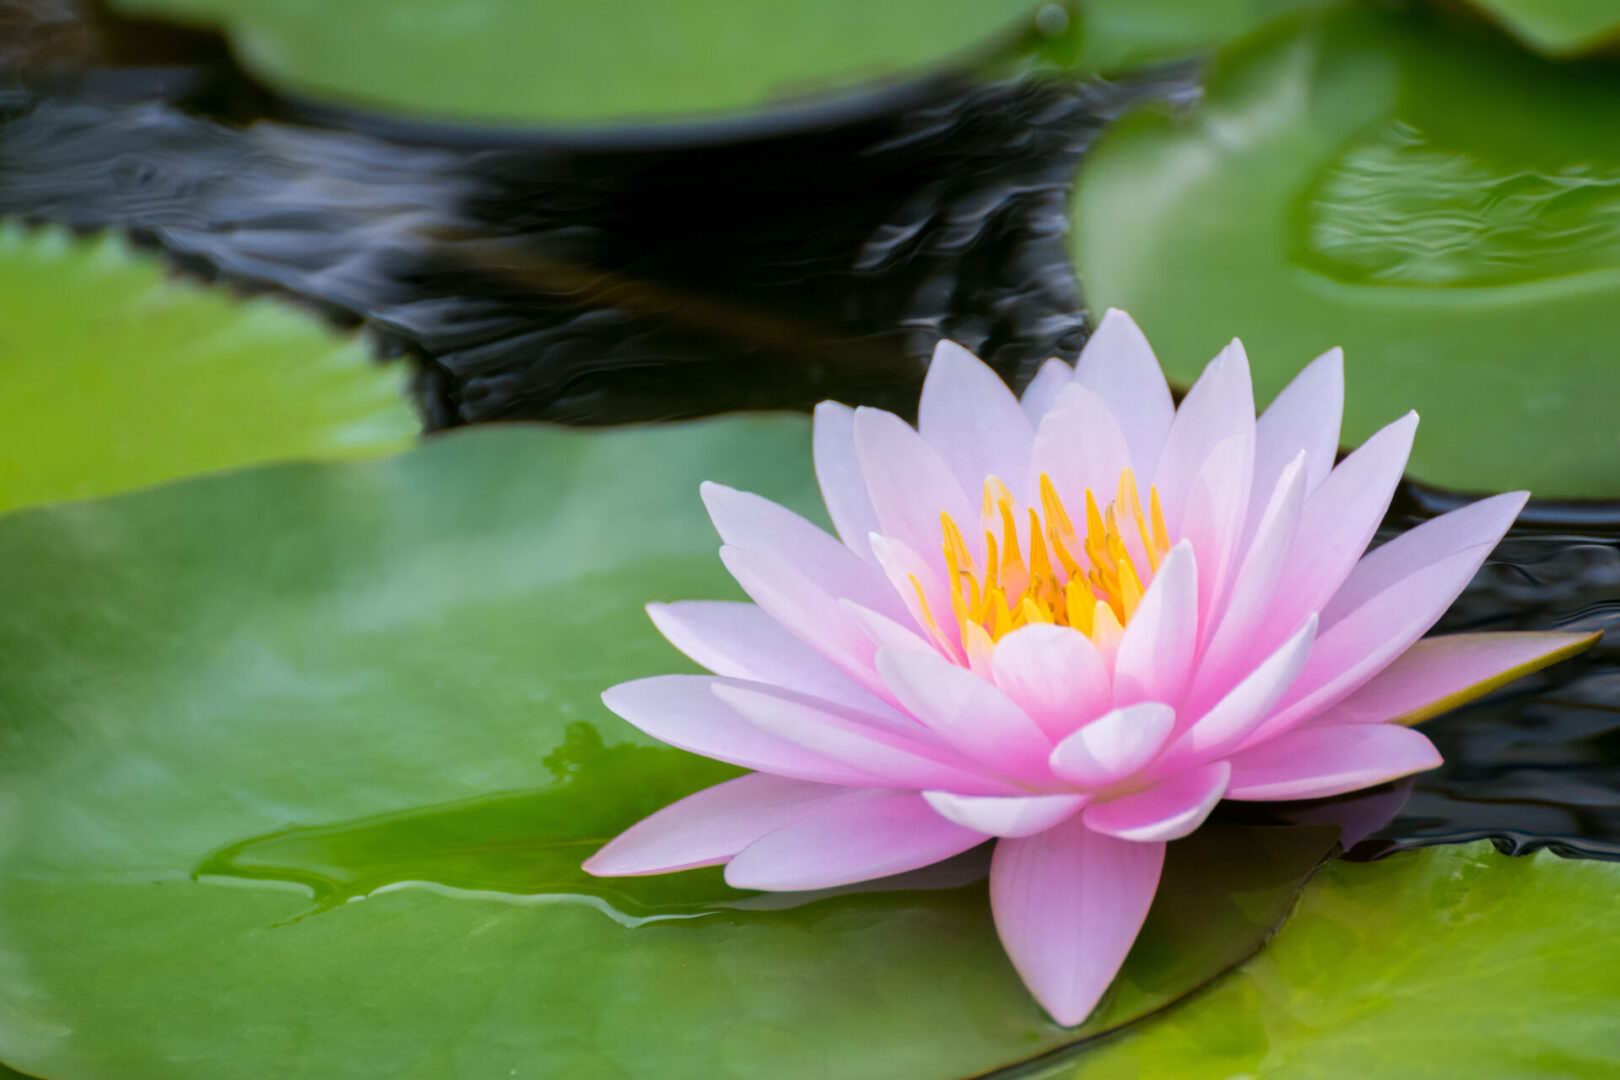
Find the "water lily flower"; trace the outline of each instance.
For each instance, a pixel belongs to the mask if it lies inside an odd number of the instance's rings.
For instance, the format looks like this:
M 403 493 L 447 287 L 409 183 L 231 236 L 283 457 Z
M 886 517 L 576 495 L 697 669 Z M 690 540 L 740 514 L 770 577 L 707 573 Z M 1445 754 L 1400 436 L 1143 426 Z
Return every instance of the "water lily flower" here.
M 712 675 L 668 675 L 617 685 L 603 695 L 610 710 L 662 742 L 756 771 L 676 802 L 628 829 L 584 864 L 593 875 L 652 874 L 722 863 L 733 887 L 808 891 L 917 869 L 994 839 L 989 888 L 997 932 L 1025 985 L 1060 1024 L 1083 1021 L 1119 970 L 1157 891 L 1167 843 L 1195 831 L 1219 800 L 1291 800 L 1340 794 L 1431 768 L 1442 759 L 1413 723 L 1590 644 L 1591 636 L 1555 633 L 1486 633 L 1424 638 L 1517 516 L 1526 493 L 1499 494 L 1429 521 L 1364 554 L 1401 478 L 1418 421 L 1414 413 L 1392 422 L 1335 465 L 1344 390 L 1338 349 L 1312 362 L 1257 420 L 1246 354 L 1235 340 L 1211 362 L 1177 409 L 1148 341 L 1125 314 L 1110 310 L 1074 366 L 1049 360 L 1020 399 L 961 346 L 940 344 L 923 388 L 916 429 L 886 411 L 823 403 L 814 416 L 814 464 L 836 537 L 769 500 L 711 483 L 702 489 L 729 570 L 753 601 L 651 604 L 657 629 Z

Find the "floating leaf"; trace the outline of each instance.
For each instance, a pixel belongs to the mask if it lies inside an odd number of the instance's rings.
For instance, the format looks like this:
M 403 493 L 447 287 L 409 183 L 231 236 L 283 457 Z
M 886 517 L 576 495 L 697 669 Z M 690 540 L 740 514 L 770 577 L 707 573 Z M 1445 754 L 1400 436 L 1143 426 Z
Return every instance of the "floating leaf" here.
M 77 242 L 61 231 L 0 228 L 0 430 L 5 431 L 6 451 L 0 461 L 0 509 L 122 491 L 184 475 L 283 458 L 352 458 L 406 446 L 419 426 L 406 397 L 404 366 L 382 367 L 358 337 L 336 338 L 317 317 L 268 298 L 240 301 L 226 292 L 167 279 L 159 262 L 132 254 L 116 236 Z
M 272 84 L 331 101 L 436 116 L 553 124 L 608 124 L 737 113 L 873 81 L 917 75 L 1047 30 L 1061 35 L 1069 23 L 1060 5 L 1041 22 L 1037 0 L 827 0 L 811 5 L 787 0 L 614 0 L 351 0 L 338 6 L 311 0 L 116 0 L 114 7 L 129 15 L 159 15 L 224 26 L 244 65 Z
M 1620 42 L 1620 10 L 1612 0 L 1471 0 L 1474 6 L 1488 14 L 1530 46 L 1548 55 L 1563 56 L 1604 48 Z
M 1348 391 L 1344 441 L 1354 444 L 1410 407 L 1424 416 L 1411 465 L 1421 479 L 1464 489 L 1532 488 L 1540 496 L 1620 495 L 1620 445 L 1613 404 L 1620 399 L 1620 140 L 1620 68 L 1559 65 L 1530 56 L 1486 27 L 1422 8 L 1393 11 L 1357 5 L 1280 27 L 1237 47 L 1218 62 L 1205 103 L 1188 115 L 1137 114 L 1104 139 L 1083 171 L 1075 204 L 1076 259 L 1094 307 L 1123 306 L 1137 318 L 1177 379 L 1190 380 L 1229 338 L 1241 335 L 1254 364 L 1258 397 L 1269 400 L 1308 360 L 1335 344 L 1345 348 Z
M 1121 72 L 1130 68 L 1203 55 L 1284 13 L 1311 6 L 1323 6 L 1333 0 L 1078 0 L 1079 54 L 1075 67 L 1085 71 Z
M 1025 993 L 995 937 L 983 882 L 962 886 L 963 873 L 825 895 L 751 894 L 728 889 L 715 869 L 644 879 L 590 879 L 578 861 L 645 813 L 735 770 L 646 740 L 599 705 L 602 687 L 677 663 L 641 611 L 644 600 L 732 596 L 695 489 L 708 476 L 806 508 L 815 502 L 805 419 L 779 416 L 600 434 L 511 427 L 459 432 L 382 464 L 274 467 L 12 515 L 0 525 L 0 1061 L 59 1080 L 227 1080 L 265 1076 L 564 1076 L 932 1078 L 976 1074 L 1071 1042 Z M 1225 826 L 1173 845 L 1165 889 L 1094 1031 L 1171 1002 L 1249 954 L 1276 925 L 1335 833 Z
M 1547 852 L 1521 859 L 1504 856 L 1484 843 L 1407 853 L 1369 864 L 1333 863 L 1308 886 L 1294 915 L 1264 951 L 1202 995 L 1029 1080 L 1122 1080 L 1126 1078 L 1342 1080 L 1400 1076 L 1404 1080 L 1521 1080 L 1527 1076 L 1601 1080 L 1620 1074 L 1616 1018 L 1620 1013 L 1620 864 L 1566 860 Z

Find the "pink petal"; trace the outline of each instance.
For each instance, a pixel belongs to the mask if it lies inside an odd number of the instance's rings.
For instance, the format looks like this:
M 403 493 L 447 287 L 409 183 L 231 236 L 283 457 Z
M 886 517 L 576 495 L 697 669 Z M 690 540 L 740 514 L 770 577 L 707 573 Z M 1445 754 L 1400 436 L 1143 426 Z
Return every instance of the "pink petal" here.
M 1032 425 L 1038 425 L 1055 401 L 1060 390 L 1069 383 L 1074 373 L 1068 364 L 1054 358 L 1046 361 L 1027 386 L 1020 400 L 1021 406 Z
M 1132 842 L 1163 842 L 1189 835 L 1202 824 L 1226 790 L 1232 767 L 1225 761 L 1217 761 L 1156 781 L 1150 788 L 1103 803 L 1092 803 L 1083 811 L 1084 824 L 1094 831 Z
M 932 566 L 905 544 L 879 534 L 873 534 L 869 539 L 872 553 L 886 575 L 895 595 L 900 598 L 909 628 L 933 642 L 938 650 L 955 660 L 962 661 L 963 655 L 947 584 Z
M 1053 772 L 1063 779 L 1087 789 L 1104 788 L 1141 770 L 1155 758 L 1173 732 L 1175 725 L 1175 713 L 1171 707 L 1161 703 L 1147 702 L 1116 709 L 1084 726 L 1065 739 L 1051 752 L 1049 763 Z
M 1191 547 L 1184 542 L 1172 549 L 1160 566 L 1122 636 L 1114 662 L 1114 704 L 1127 705 L 1142 701 L 1178 701 L 1186 684 L 1198 641 L 1198 573 Z
M 1245 433 L 1227 438 L 1212 449 L 1193 481 L 1182 516 L 1181 538 L 1192 545 L 1198 567 L 1198 612 L 1217 612 L 1223 605 L 1229 577 L 1239 552 L 1239 546 L 1250 499 L 1249 481 L 1253 470 L 1253 434 Z
M 884 576 L 843 543 L 800 516 L 762 497 L 706 481 L 699 490 L 718 533 L 727 545 L 772 555 L 794 567 L 796 571 L 834 598 L 848 598 L 893 617 L 903 616 L 904 610 Z
M 1302 455 L 1284 469 L 1277 481 L 1239 567 L 1214 628 L 1206 631 L 1207 639 L 1186 703 L 1194 716 L 1206 709 L 1245 674 L 1259 628 L 1264 624 L 1272 603 L 1275 588 L 1293 541 L 1304 499 L 1305 465 Z
M 1017 399 L 996 373 L 966 349 L 943 339 L 937 344 L 920 397 L 917 430 L 954 472 L 964 492 L 980 492 L 987 477 L 993 475 L 1012 483 L 1025 474 L 1033 438 L 1033 427 Z
M 897 701 L 913 716 L 970 760 L 996 773 L 1026 783 L 1038 783 L 1048 777 L 1046 762 L 1053 744 L 1037 724 L 1006 695 L 986 680 L 932 653 L 880 650 L 877 656 L 878 671 Z M 949 785 L 931 785 L 957 791 Z
M 924 638 L 911 626 L 901 624 L 846 600 L 840 602 L 841 606 L 856 619 L 875 647 L 879 649 L 890 648 L 905 651 L 936 652 L 936 646 Z
M 966 796 L 937 791 L 924 791 L 923 796 L 934 810 L 950 821 L 976 832 L 1001 837 L 1022 837 L 1045 831 L 1072 816 L 1085 805 L 1088 796 L 1075 794 L 1040 795 L 1020 797 Z
M 697 792 L 662 809 L 627 829 L 584 862 L 583 869 L 596 876 L 624 876 L 663 873 L 722 863 L 765 834 L 790 824 L 811 811 L 835 801 L 859 796 L 861 789 L 812 783 L 763 773 L 751 773 Z
M 879 779 L 872 785 L 893 788 L 953 790 L 968 794 L 1002 795 L 1026 793 L 1014 784 L 995 777 L 949 748 L 933 745 L 926 730 L 911 738 L 867 716 L 762 685 L 716 681 L 712 693 L 758 730 L 824 759 Z
M 999 840 L 993 855 L 990 883 L 992 910 L 1000 938 L 1025 985 L 1059 1024 L 1078 1025 L 1093 1009 L 1115 977 L 1144 922 L 1158 886 L 1164 855 L 1164 844 L 1127 842 L 1090 831 L 1077 816 L 1031 838 Z
M 698 675 L 665 675 L 615 685 L 601 695 L 607 708 L 647 735 L 675 747 L 743 767 L 820 783 L 867 787 L 882 783 L 872 774 L 844 762 L 831 760 L 759 729 L 713 696 L 713 687 L 724 680 Z
M 1372 786 L 1442 764 L 1441 756 L 1426 737 L 1411 728 L 1385 724 L 1352 724 L 1348 725 L 1304 727 L 1244 751 L 1230 759 L 1232 775 L 1225 797 L 1245 801 L 1291 800 L 1332 796 Z
M 830 517 L 840 537 L 848 547 L 862 557 L 868 556 L 867 537 L 879 527 L 855 449 L 853 411 L 847 407 L 832 401 L 824 401 L 816 407 L 813 429 L 813 458 L 819 486 Z
M 926 866 L 975 847 L 986 839 L 985 835 L 962 828 L 938 815 L 921 796 L 912 793 L 870 792 L 865 797 L 828 804 L 753 842 L 732 860 L 724 873 L 727 883 L 738 888 L 783 891 L 828 888 L 878 878 Z
M 1237 747 L 1254 732 L 1299 675 L 1308 661 L 1314 643 L 1317 621 L 1312 615 L 1293 636 L 1259 664 L 1212 708 L 1193 722 L 1165 754 L 1158 769 L 1174 771 L 1196 762 L 1207 761 Z
M 1389 587 L 1332 626 L 1319 632 L 1309 660 L 1275 713 L 1262 724 L 1247 742 L 1252 745 L 1273 737 L 1326 711 L 1383 670 L 1434 624 L 1469 581 L 1490 550 L 1489 544 L 1463 551 Z
M 1515 679 L 1585 650 L 1601 638 L 1602 633 L 1499 632 L 1459 634 L 1424 638 L 1411 646 L 1384 670 L 1312 723 L 1332 724 L 1388 722 L 1411 725 L 1460 706 Z
M 1079 357 L 1074 376 L 1075 383 L 1097 393 L 1129 439 L 1129 453 L 1144 487 L 1154 472 L 1163 445 L 1172 425 L 1175 409 L 1164 375 L 1143 333 L 1128 315 L 1116 309 L 1107 310 Z
M 1356 564 L 1386 512 L 1409 455 L 1417 423 L 1416 413 L 1409 413 L 1372 436 L 1336 467 L 1306 500 L 1295 540 L 1280 578 L 1269 621 L 1272 636 L 1263 643 L 1267 648 L 1311 612 L 1321 612 Z
M 1322 610 L 1324 627 L 1328 627 L 1390 585 L 1460 551 L 1484 544 L 1494 546 L 1511 526 L 1529 496 L 1521 491 L 1487 498 L 1434 518 L 1404 533 L 1364 555 Z
M 670 604 L 652 603 L 646 608 L 657 629 L 681 652 L 717 675 L 772 684 L 857 708 L 877 707 L 879 699 L 804 643 L 795 638 L 753 603 L 720 601 L 691 601 Z
M 1344 401 L 1343 354 L 1337 346 L 1317 358 L 1283 389 L 1258 420 L 1254 482 L 1256 490 L 1270 490 L 1285 466 L 1303 452 L 1306 456 L 1306 490 L 1314 490 L 1325 478 L 1335 463 Z
M 1224 440 L 1237 435 L 1252 435 L 1255 429 L 1255 414 L 1249 368 L 1241 343 L 1234 340 L 1208 365 L 1177 410 L 1160 455 L 1153 482 L 1160 490 L 1166 522 L 1173 536 L 1179 536 L 1183 512 L 1193 481 L 1211 451 Z
M 1076 383 L 1062 389 L 1053 408 L 1047 413 L 1035 435 L 1028 472 L 1019 479 L 1038 497 L 1040 475 L 1049 475 L 1057 493 L 1076 520 L 1083 523 L 1088 489 L 1094 493 L 1101 508 L 1114 498 L 1122 471 L 1132 466 L 1131 451 L 1123 428 L 1100 396 Z
M 881 533 L 896 539 L 918 552 L 936 552 L 943 542 L 940 513 L 949 513 L 963 530 L 974 557 L 982 557 L 982 536 L 968 524 L 979 522 L 978 491 L 971 502 L 953 473 L 936 451 L 913 429 L 889 412 L 863 407 L 856 410 L 854 424 L 856 448 Z
M 1073 628 L 1046 624 L 1033 624 L 1012 631 L 997 642 L 990 671 L 997 686 L 1022 708 L 1051 739 L 1059 740 L 1111 708 L 1111 673 L 1091 640 Z

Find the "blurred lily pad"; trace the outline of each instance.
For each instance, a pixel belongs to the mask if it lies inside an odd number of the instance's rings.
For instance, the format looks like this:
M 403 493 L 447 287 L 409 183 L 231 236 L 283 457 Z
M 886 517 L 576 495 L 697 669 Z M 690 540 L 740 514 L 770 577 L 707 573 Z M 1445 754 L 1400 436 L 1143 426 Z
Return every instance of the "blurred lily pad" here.
M 732 596 L 695 492 L 700 478 L 716 478 L 806 507 L 814 503 L 805 420 L 779 416 L 605 433 L 490 427 L 442 437 L 392 461 L 354 465 L 284 465 L 194 480 L 107 500 L 33 509 L 0 522 L 0 1061 L 57 1080 L 226 1080 L 266 1076 L 656 1077 L 660 1080 L 827 1076 L 900 1080 L 973 1075 L 1073 1041 L 1031 1002 L 1002 953 L 972 866 L 871 891 L 816 896 L 734 892 L 711 870 L 648 879 L 588 879 L 577 863 L 607 837 L 671 799 L 734 771 L 648 741 L 600 707 L 602 686 L 677 666 L 641 612 L 644 600 Z M 1229 827 L 1176 844 L 1149 927 L 1091 1031 L 1112 1027 L 1172 1001 L 1249 955 L 1285 915 L 1334 832 Z
M 1620 44 L 1620 7 L 1611 0 L 1470 0 L 1474 5 L 1495 19 L 1505 28 L 1535 49 L 1552 56 L 1567 56 Z
M 1549 852 L 1512 859 L 1483 843 L 1407 853 L 1369 864 L 1333 863 L 1306 888 L 1295 914 L 1266 949 L 1204 994 L 1090 1051 L 1078 1060 L 1039 1074 L 1039 1080 L 1122 1080 L 1150 1077 L 1180 1080 L 1355 1080 L 1393 1075 L 1408 1080 L 1520 1080 L 1526 1076 L 1602 1080 L 1620 1074 L 1616 1016 L 1620 1016 L 1620 864 L 1562 859 Z
M 1353 444 L 1410 407 L 1424 416 L 1411 467 L 1421 479 L 1466 490 L 1529 487 L 1542 496 L 1620 495 L 1620 432 L 1613 405 L 1620 400 L 1620 140 L 1620 68 L 1557 64 L 1533 57 L 1479 23 L 1420 6 L 1394 10 L 1354 5 L 1292 20 L 1236 46 L 1218 60 L 1205 102 L 1190 114 L 1138 113 L 1104 138 L 1081 174 L 1074 210 L 1076 258 L 1093 305 L 1125 307 L 1140 321 L 1173 375 L 1186 383 L 1231 336 L 1241 336 L 1255 366 L 1257 395 L 1267 400 L 1311 358 L 1335 344 L 1345 348 L 1348 386 L 1345 439 Z
M 419 426 L 406 396 L 404 365 L 384 367 L 373 359 L 363 339 L 333 335 L 319 318 L 269 298 L 241 301 L 225 291 L 167 279 L 160 262 L 131 253 L 117 236 L 79 242 L 62 230 L 30 230 L 0 227 L 0 425 L 7 449 L 0 457 L 0 508 L 109 494 L 199 472 L 285 458 L 354 458 L 407 446 Z
M 1334 0 L 1077 0 L 1080 47 L 1075 67 L 1082 71 L 1117 73 L 1136 67 L 1204 55 L 1281 15 L 1304 8 L 1326 6 Z
M 335 103 L 462 119 L 566 125 L 627 123 L 735 114 L 864 84 L 926 74 L 942 66 L 1016 48 L 1027 37 L 1063 36 L 1070 22 L 1062 5 L 1029 0 L 824 0 L 813 5 L 787 0 L 547 0 L 350 0 L 336 5 L 315 0 L 115 0 L 114 7 L 126 14 L 169 17 L 224 27 L 244 65 L 272 85 Z

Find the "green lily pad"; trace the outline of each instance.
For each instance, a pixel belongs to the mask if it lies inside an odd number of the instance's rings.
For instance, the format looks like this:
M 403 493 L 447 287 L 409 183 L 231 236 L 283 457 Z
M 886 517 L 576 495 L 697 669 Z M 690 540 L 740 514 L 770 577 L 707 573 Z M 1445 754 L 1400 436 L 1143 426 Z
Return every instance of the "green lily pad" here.
M 1531 47 L 1551 56 L 1569 56 L 1614 45 L 1620 41 L 1620 8 L 1611 0 L 1471 0 L 1474 6 L 1485 12 Z
M 225 28 L 243 64 L 270 84 L 338 103 L 463 119 L 568 125 L 622 123 L 735 114 L 881 80 L 902 78 L 1019 46 L 1028 35 L 1064 34 L 1070 23 L 1061 5 L 1042 17 L 1040 0 L 826 0 L 812 5 L 788 0 L 614 0 L 352 0 L 336 5 L 315 0 L 114 0 L 122 14 L 171 17 Z
M 1202 995 L 1030 1080 L 1123 1080 L 1150 1077 L 1183 1080 L 1352 1080 L 1397 1076 L 1407 1080 L 1521 1080 L 1527 1076 L 1603 1080 L 1620 1074 L 1620 1008 L 1620 864 L 1566 860 L 1547 852 L 1523 858 L 1504 857 L 1482 843 L 1403 854 L 1370 864 L 1333 863 L 1306 888 L 1295 914 L 1264 951 Z
M 366 342 L 353 335 L 335 336 L 319 318 L 272 299 L 238 300 L 227 292 L 167 279 L 159 261 L 134 254 L 115 236 L 81 242 L 58 230 L 33 230 L 0 226 L 0 429 L 6 433 L 6 453 L 0 457 L 0 509 L 114 493 L 194 473 L 286 458 L 354 458 L 406 446 L 420 426 L 407 399 L 403 364 L 386 368 L 372 359 Z
M 1082 71 L 1115 73 L 1138 67 L 1204 55 L 1287 12 L 1329 4 L 1333 0 L 1076 0 L 1080 45 L 1075 67 Z
M 599 705 L 606 684 L 682 666 L 645 620 L 644 600 L 733 596 L 695 490 L 707 476 L 811 507 L 807 421 L 778 416 L 600 433 L 509 427 L 458 432 L 384 463 L 279 466 L 193 480 L 113 499 L 20 511 L 0 523 L 0 1061 L 57 1080 L 227 1080 L 267 1075 L 366 1077 L 934 1078 L 974 1074 L 1072 1042 L 1025 993 L 995 938 L 984 887 L 955 865 L 878 890 L 799 895 L 738 893 L 713 870 L 641 879 L 589 879 L 578 861 L 646 812 L 736 771 L 646 740 Z M 1334 832 L 1227 827 L 1174 844 L 1160 904 L 1091 1032 L 1119 1024 L 1172 1001 L 1250 954 L 1285 914 Z
M 1219 59 L 1203 106 L 1185 116 L 1140 112 L 1103 139 L 1081 176 L 1074 208 L 1076 259 L 1094 307 L 1122 306 L 1140 322 L 1174 377 L 1187 383 L 1231 336 L 1242 337 L 1254 365 L 1257 396 L 1268 400 L 1311 358 L 1337 344 L 1345 349 L 1348 393 L 1344 435 L 1352 444 L 1412 407 L 1424 418 L 1410 467 L 1421 479 L 1462 489 L 1530 488 L 1542 496 L 1620 495 L 1620 430 L 1613 418 L 1620 397 L 1620 139 L 1620 68 L 1553 64 L 1525 53 L 1484 26 L 1421 7 L 1392 11 L 1356 4 L 1328 14 L 1292 20 L 1236 47 Z

